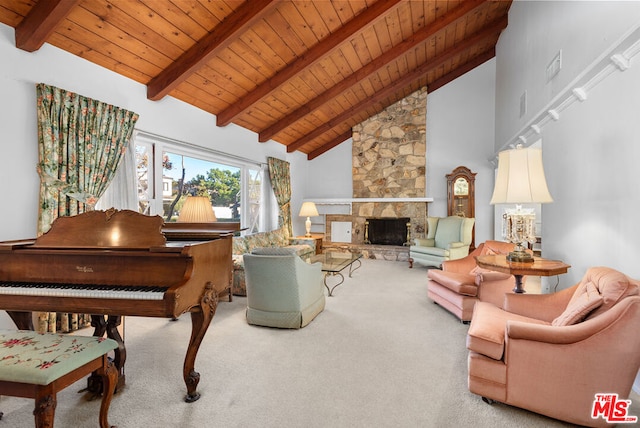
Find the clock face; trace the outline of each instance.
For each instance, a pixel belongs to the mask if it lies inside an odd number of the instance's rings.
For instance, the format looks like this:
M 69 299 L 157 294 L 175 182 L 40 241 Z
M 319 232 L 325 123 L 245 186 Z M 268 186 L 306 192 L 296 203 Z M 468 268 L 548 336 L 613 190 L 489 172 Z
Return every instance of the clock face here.
M 461 177 L 457 179 L 456 180 L 454 184 L 454 195 L 457 196 L 465 196 L 469 194 L 469 184 L 467 180 Z

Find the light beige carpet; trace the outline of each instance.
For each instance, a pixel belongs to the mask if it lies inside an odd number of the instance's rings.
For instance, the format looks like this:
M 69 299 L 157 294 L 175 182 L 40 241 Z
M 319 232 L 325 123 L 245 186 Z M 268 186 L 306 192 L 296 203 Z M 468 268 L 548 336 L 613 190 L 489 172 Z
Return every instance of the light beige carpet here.
M 201 374 L 199 402 L 188 404 L 182 400 L 186 390 L 182 378 L 182 364 L 190 333 L 190 319 L 185 315 L 175 322 L 164 319 L 127 317 L 125 326 L 127 387 L 115 396 L 110 410 L 110 422 L 121 428 L 138 427 L 394 427 L 564 427 L 569 425 L 526 411 L 501 404 L 489 405 L 468 391 L 465 340 L 468 327 L 426 297 L 426 268 L 409 269 L 405 263 L 364 259 L 363 265 L 327 298 L 326 310 L 302 330 L 279 330 L 248 325 L 243 317 L 247 299 L 236 297 L 232 303 L 221 302 L 196 361 L 196 368 Z M 99 400 L 87 403 L 77 391 L 85 385 L 82 381 L 59 394 L 56 416 L 56 427 L 97 427 Z M 1 397 L 0 409 L 5 414 L 0 427 L 33 427 L 33 400 Z M 639 403 L 635 400 L 631 414 L 640 415 Z

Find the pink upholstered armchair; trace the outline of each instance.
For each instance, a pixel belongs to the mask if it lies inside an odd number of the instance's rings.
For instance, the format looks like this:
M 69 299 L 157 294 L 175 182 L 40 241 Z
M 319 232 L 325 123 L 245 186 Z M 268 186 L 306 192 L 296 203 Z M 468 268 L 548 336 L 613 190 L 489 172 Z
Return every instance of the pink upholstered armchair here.
M 599 267 L 589 269 L 581 282 L 570 288 L 554 294 L 505 294 L 504 310 L 485 302 L 477 302 L 467 337 L 468 359 L 468 385 L 470 391 L 481 396 L 488 402 L 492 400 L 523 408 L 574 424 L 589 426 L 608 426 L 603 414 L 592 419 L 593 404 L 596 394 L 618 394 L 619 400 L 628 399 L 632 385 L 640 367 L 640 301 L 639 290 L 640 282 L 610 268 Z
M 477 267 L 475 257 L 488 254 L 505 254 L 513 250 L 514 245 L 510 243 L 489 240 L 481 244 L 467 256 L 461 259 L 446 261 L 442 263 L 442 270 L 432 269 L 428 271 L 428 297 L 436 303 L 451 312 L 463 322 L 470 322 L 476 301 L 485 301 L 502 308 L 505 293 L 511 292 L 514 287 L 515 279 L 512 275 L 485 270 Z

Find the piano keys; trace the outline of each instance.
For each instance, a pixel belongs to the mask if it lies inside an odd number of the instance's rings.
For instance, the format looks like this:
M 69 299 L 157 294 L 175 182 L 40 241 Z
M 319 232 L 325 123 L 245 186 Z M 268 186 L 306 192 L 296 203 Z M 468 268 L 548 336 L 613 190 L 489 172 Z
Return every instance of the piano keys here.
M 186 402 L 198 400 L 197 385 L 200 378 L 194 367 L 198 350 L 214 315 L 219 299 L 231 296 L 232 263 L 231 258 L 231 239 L 237 224 L 231 224 L 228 230 L 221 229 L 207 234 L 206 240 L 168 241 L 163 233 L 164 223 L 160 216 L 147 216 L 128 210 L 93 211 L 70 217 L 61 217 L 55 220 L 50 230 L 36 239 L 0 242 L 0 309 L 6 310 L 20 329 L 33 329 L 31 311 L 86 313 L 92 314 L 92 324 L 95 328 L 94 335 L 111 337 L 119 343 L 115 363 L 120 375 L 119 386 L 124 385 L 125 345 L 117 329 L 121 316 L 142 316 L 176 318 L 189 311 L 192 321 L 192 332 L 183 367 L 183 376 L 187 389 Z
M 162 300 L 168 288 L 164 287 L 122 286 L 114 287 L 110 285 L 78 284 L 32 283 L 10 282 L 4 283 L 0 282 L 0 295 L 42 296 L 57 297 L 81 297 L 115 299 L 125 299 Z

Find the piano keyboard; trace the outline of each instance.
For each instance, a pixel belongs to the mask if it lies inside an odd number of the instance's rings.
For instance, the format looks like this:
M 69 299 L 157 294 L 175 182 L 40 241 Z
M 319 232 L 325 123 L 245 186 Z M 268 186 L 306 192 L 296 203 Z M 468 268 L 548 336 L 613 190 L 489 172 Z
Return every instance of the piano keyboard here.
M 167 289 L 164 287 L 140 286 L 118 286 L 85 284 L 62 284 L 36 283 L 32 284 L 4 282 L 0 284 L 0 295 L 21 295 L 51 297 L 68 297 L 91 298 L 116 299 L 145 300 L 162 300 Z

